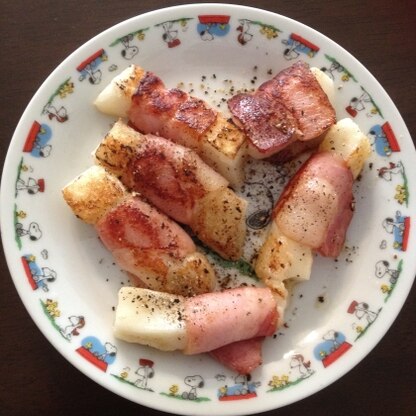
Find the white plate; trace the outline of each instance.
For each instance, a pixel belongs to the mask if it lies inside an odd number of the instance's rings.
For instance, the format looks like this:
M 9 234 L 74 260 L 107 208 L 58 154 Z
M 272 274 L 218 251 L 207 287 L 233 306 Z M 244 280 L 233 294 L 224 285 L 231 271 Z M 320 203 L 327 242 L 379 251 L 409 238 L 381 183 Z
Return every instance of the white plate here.
M 408 254 L 415 250 L 416 238 L 410 227 L 416 203 L 409 190 L 415 187 L 415 151 L 408 132 L 397 110 L 383 89 L 365 68 L 343 49 L 319 33 L 293 20 L 268 12 L 240 6 L 213 4 L 195 4 L 160 10 L 132 18 L 100 34 L 73 53 L 48 78 L 31 101 L 17 126 L 4 166 L 1 200 L 1 223 L 3 242 L 10 270 L 21 299 L 39 328 L 67 360 L 92 379 L 119 395 L 146 406 L 170 412 L 193 415 L 231 415 L 256 413 L 283 406 L 316 392 L 340 377 L 366 356 L 382 337 L 398 314 L 410 289 L 416 268 L 416 257 Z M 326 69 L 336 85 L 336 107 L 338 118 L 352 117 L 371 139 L 374 151 L 355 189 L 356 210 L 347 238 L 347 247 L 337 261 L 316 257 L 311 281 L 296 286 L 286 316 L 286 324 L 275 337 L 267 340 L 264 347 L 264 364 L 252 373 L 250 381 L 244 380 L 206 356 L 187 357 L 124 343 L 114 339 L 111 330 L 117 289 L 128 280 L 114 265 L 110 254 L 101 246 L 93 229 L 77 220 L 63 201 L 60 191 L 64 185 L 92 164 L 90 154 L 109 128 L 112 119 L 98 113 L 91 102 L 113 76 L 132 62 L 158 74 L 170 88 L 178 85 L 216 104 L 230 92 L 231 82 L 235 89 L 254 86 L 297 60 L 302 59 L 314 66 Z M 187 376 L 198 376 L 197 398 L 190 401 L 186 394 L 194 387 Z M 142 376 L 151 366 L 155 375 L 146 379 Z M 245 383 L 249 393 L 240 395 Z

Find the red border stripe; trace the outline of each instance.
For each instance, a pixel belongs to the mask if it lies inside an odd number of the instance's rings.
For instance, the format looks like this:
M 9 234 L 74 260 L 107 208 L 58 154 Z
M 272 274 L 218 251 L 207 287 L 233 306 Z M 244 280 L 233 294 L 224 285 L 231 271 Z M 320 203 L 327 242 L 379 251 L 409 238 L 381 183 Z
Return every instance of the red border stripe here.
M 199 15 L 198 18 L 200 22 L 200 23 L 204 24 L 213 23 L 228 24 L 230 19 L 230 16 L 224 15 Z
M 95 53 L 78 65 L 76 69 L 80 72 L 89 64 L 99 57 L 103 55 L 105 53 L 104 49 L 101 49 Z
M 33 290 L 35 290 L 37 289 L 37 285 L 33 278 L 32 274 L 29 267 L 27 259 L 23 256 L 21 259 L 27 278 Z
M 337 349 L 329 355 L 322 360 L 324 367 L 328 367 L 330 365 L 346 352 L 353 346 L 347 342 L 344 342 L 344 343 L 340 345 L 338 349 Z
M 387 122 L 382 125 L 382 129 L 390 145 L 391 150 L 394 152 L 398 152 L 401 150 L 397 139 L 393 131 L 389 122 Z
M 309 47 L 312 50 L 316 51 L 316 52 L 320 50 L 320 48 L 311 42 L 307 40 L 301 36 L 294 33 L 293 33 L 289 36 L 294 40 L 298 41 L 301 43 L 305 46 Z
M 410 217 L 405 217 L 404 222 L 404 229 L 402 245 L 402 251 L 406 251 L 407 249 L 410 232 Z
M 23 151 L 24 152 L 31 152 L 33 149 L 33 145 L 39 132 L 41 128 L 41 124 L 36 121 L 34 121 L 29 132 L 24 144 Z

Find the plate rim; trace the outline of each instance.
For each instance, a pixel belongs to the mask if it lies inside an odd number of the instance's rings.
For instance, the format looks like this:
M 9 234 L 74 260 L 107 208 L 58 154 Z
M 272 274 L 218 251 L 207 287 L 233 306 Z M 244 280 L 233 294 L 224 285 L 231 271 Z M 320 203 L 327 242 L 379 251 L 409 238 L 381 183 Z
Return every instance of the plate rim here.
M 155 17 L 159 14 L 167 14 L 173 11 L 190 10 L 197 10 L 201 8 L 214 9 L 226 8 L 231 11 L 253 11 L 268 14 L 272 19 L 277 17 L 290 22 L 290 24 L 299 25 L 315 33 L 341 50 L 346 54 L 370 77 L 377 87 L 377 91 L 385 95 L 382 99 L 391 104 L 409 139 L 410 134 L 404 121 L 399 111 L 383 87 L 371 73 L 348 51 L 322 33 L 317 31 L 311 27 L 293 19 L 274 12 L 250 6 L 220 3 L 197 3 L 174 6 L 152 10 L 117 23 L 99 33 L 81 45 L 63 60 L 48 76 L 42 83 L 30 100 L 18 122 L 9 146 L 4 163 L 1 187 L 2 191 L 7 188 L 6 183 L 7 177 L 6 172 L 11 170 L 11 162 L 14 151 L 12 144 L 16 145 L 19 130 L 23 129 L 22 123 L 27 117 L 42 91 L 59 72 L 69 64 L 73 58 L 77 56 L 79 52 L 94 44 L 107 34 L 116 31 L 121 27 L 137 20 L 144 20 L 150 16 Z M 41 332 L 61 355 L 77 369 L 95 382 L 109 390 L 108 383 L 109 378 L 105 379 L 99 374 L 89 370 L 86 366 L 78 365 L 73 355 L 69 356 L 66 350 L 60 347 L 53 336 L 52 331 L 45 331 L 46 325 L 40 322 L 40 314 L 34 313 L 25 301 L 26 296 L 15 275 L 13 262 L 6 238 L 12 228 L 5 218 L 6 197 L 4 192 L 1 192 L 1 228 L 3 232 L 1 233 L 6 260 L 12 279 L 20 298 L 31 318 Z M 316 393 L 341 378 L 369 354 L 385 335 L 398 316 L 410 292 L 414 279 L 407 281 L 406 296 L 402 296 L 400 300 L 394 297 L 388 307 L 395 312 L 388 314 L 387 324 L 383 323 L 382 331 L 378 325 L 377 337 L 374 330 L 371 338 L 366 338 L 365 343 L 371 345 L 366 347 L 366 353 L 360 354 L 346 370 L 342 370 L 339 376 L 340 369 L 329 369 L 330 378 L 326 377 L 326 383 L 322 383 L 315 389 L 303 389 L 306 393 L 298 395 L 297 401 Z M 111 381 L 113 389 L 111 391 L 127 399 L 132 399 L 123 393 L 124 389 Z M 166 412 L 166 407 L 159 407 L 135 401 L 141 405 L 151 407 Z M 256 410 L 255 412 L 276 409 L 275 406 Z M 189 413 L 181 414 L 195 414 L 195 408 L 191 408 Z M 416 260 L 411 268 L 416 271 Z M 283 406 L 294 403 L 293 400 Z M 234 408 L 232 414 L 236 414 Z M 412 234 L 414 244 L 415 238 Z M 410 144 L 414 145 L 410 139 Z

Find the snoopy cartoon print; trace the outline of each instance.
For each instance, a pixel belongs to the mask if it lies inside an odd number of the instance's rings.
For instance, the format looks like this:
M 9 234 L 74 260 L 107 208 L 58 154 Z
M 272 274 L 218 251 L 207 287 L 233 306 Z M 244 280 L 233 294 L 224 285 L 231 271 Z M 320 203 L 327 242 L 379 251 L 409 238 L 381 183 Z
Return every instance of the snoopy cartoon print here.
M 43 193 L 45 189 L 45 182 L 43 178 L 37 180 L 32 177 L 27 178 L 29 179 L 23 180 L 22 178 L 18 178 L 16 182 L 16 194 L 20 192 L 25 192 L 30 195 L 34 195 L 38 193 L 39 192 Z
M 43 113 L 48 115 L 49 120 L 53 120 L 54 119 L 60 123 L 62 123 L 66 122 L 69 118 L 67 108 L 61 105 L 58 109 L 56 106 L 52 105 L 53 104 L 49 102 L 44 106 L 43 111 Z
M 139 388 L 146 390 L 153 391 L 153 390 L 149 388 L 148 383 L 149 379 L 153 378 L 155 373 L 154 368 L 154 363 L 152 360 L 141 358 L 139 361 L 139 366 L 135 372 L 137 377 L 135 381 L 134 380 L 134 385 Z
M 298 58 L 301 53 L 305 54 L 312 59 L 320 49 L 319 47 L 301 36 L 297 34 L 293 33 L 286 39 L 282 40 L 282 42 L 286 47 L 283 53 L 284 58 L 287 60 L 293 60 Z
M 375 265 L 375 276 L 379 279 L 383 279 L 383 281 L 380 288 L 382 293 L 385 295 L 384 302 L 387 302 L 397 284 L 399 278 L 402 270 L 403 264 L 403 259 L 400 259 L 397 265 L 393 268 L 387 260 L 382 260 L 378 261 Z M 389 280 L 386 282 L 386 278 Z
M 200 36 L 201 40 L 206 41 L 212 41 L 217 37 L 221 37 L 225 36 L 229 33 L 230 29 L 230 16 L 222 15 L 198 15 L 199 22 L 197 25 L 197 30 Z
M 355 82 L 357 82 L 357 80 L 351 72 L 342 65 L 339 61 L 332 57 L 326 54 L 325 53 L 325 57 L 330 63 L 329 67 L 325 66 L 320 68 L 322 72 L 326 73 L 331 79 L 335 81 L 337 73 L 341 75 L 340 77 L 343 82 L 347 82 L 351 79 Z
M 309 361 L 305 361 L 304 355 L 300 354 L 296 354 L 291 357 L 290 364 L 291 371 L 292 370 L 296 370 L 298 373 L 300 378 L 302 379 L 310 377 L 314 372 L 311 367 L 311 362 Z
M 400 273 L 399 269 L 395 269 L 391 268 L 390 263 L 386 260 L 379 260 L 375 265 L 375 276 L 380 279 L 384 278 L 386 275 L 388 278 L 390 283 L 393 284 L 397 283 Z
M 377 319 L 379 312 L 375 312 L 370 310 L 369 308 L 369 304 L 365 302 L 358 302 L 354 300 L 355 301 L 352 301 L 348 309 L 348 314 L 353 314 L 360 320 L 364 319 L 363 320 L 367 322 L 367 325 L 372 323 Z
M 104 49 L 100 49 L 81 63 L 76 67 L 77 71 L 80 73 L 79 80 L 80 81 L 87 79 L 91 85 L 96 85 L 100 83 L 102 78 L 102 71 L 100 68 L 101 64 L 109 59 Z
M 368 133 L 368 136 L 374 148 L 376 153 L 380 156 L 385 157 L 390 157 L 393 153 L 401 151 L 400 145 L 396 135 L 390 123 L 387 121 L 381 125 L 382 124 L 376 124 L 371 127 Z
M 52 151 L 52 147 L 49 143 L 52 137 L 52 130 L 47 124 L 34 121 L 29 131 L 23 146 L 23 152 L 27 153 L 36 158 L 46 158 L 50 156 Z
M 57 277 L 57 272 L 54 270 L 46 266 L 44 267 L 39 267 L 36 261 L 36 257 L 32 254 L 28 254 L 21 257 L 21 259 L 26 276 L 33 290 L 40 288 L 45 292 L 49 291 L 48 283 L 54 282 Z
M 352 301 L 347 310 L 348 313 L 354 315 L 359 320 L 352 323 L 352 327 L 358 334 L 355 341 L 362 337 L 366 332 L 370 326 L 374 323 L 382 309 L 383 308 L 379 308 L 377 312 L 371 310 L 369 304 L 366 302 L 359 302 L 355 301 Z
M 16 234 L 19 238 L 22 237 L 26 236 L 32 241 L 38 241 L 42 236 L 42 232 L 38 223 L 37 222 L 33 222 L 29 223 L 26 227 L 21 223 L 16 221 L 15 226 L 15 230 Z
M 108 46 L 113 47 L 120 44 L 122 45 L 122 50 L 121 48 L 120 54 L 123 58 L 127 60 L 131 60 L 138 55 L 139 51 L 139 47 L 134 44 L 135 41 L 139 42 L 144 40 L 146 36 L 145 33 L 149 28 L 139 29 L 122 36 L 123 37 L 118 38 Z M 108 70 L 114 70 L 115 65 L 113 64 Z
M 378 169 L 378 176 L 384 180 L 388 182 L 394 182 L 393 187 L 395 184 L 395 194 L 394 199 L 401 205 L 408 206 L 409 196 L 409 191 L 408 182 L 404 166 L 402 162 L 398 161 L 399 162 L 389 162 L 389 164 Z
M 294 353 L 285 360 L 288 366 L 288 369 L 280 368 L 280 374 L 274 374 L 269 381 L 267 385 L 272 388 L 266 392 L 278 392 L 290 387 L 296 385 L 313 375 L 315 372 L 312 368 L 310 360 L 306 360 L 304 355 L 300 353 Z
M 174 22 L 170 21 L 166 21 L 168 22 L 163 22 L 161 25 L 163 29 L 163 32 L 162 39 L 168 46 L 170 48 L 176 47 L 180 45 L 181 43 L 180 39 L 178 37 L 178 30 L 174 29 Z
M 398 163 L 390 162 L 389 162 L 388 166 L 383 166 L 382 168 L 378 169 L 378 176 L 386 181 L 391 182 L 393 178 L 395 175 L 399 175 L 403 176 L 405 174 L 404 171 L 404 167 L 401 161 L 396 162 Z
M 168 48 L 173 48 L 177 47 L 181 45 L 181 39 L 179 38 L 180 32 L 184 33 L 184 32 L 188 31 L 189 27 L 188 22 L 194 18 L 183 17 L 182 18 L 171 20 L 166 21 L 156 24 L 155 27 L 161 27 L 163 32 L 161 37 L 163 42 L 167 45 Z
M 348 106 L 346 107 L 346 111 L 348 112 L 351 117 L 356 117 L 358 113 L 364 111 L 366 108 L 367 104 L 372 102 L 372 100 L 370 96 L 367 92 L 362 92 L 361 95 L 352 97 L 349 102 Z
M 406 251 L 408 243 L 410 228 L 410 217 L 402 215 L 401 211 L 397 210 L 394 217 L 388 217 L 383 220 L 382 225 L 384 229 L 387 233 L 392 234 L 394 239 L 393 244 L 393 248 L 400 251 Z
M 198 397 L 198 389 L 200 389 L 204 387 L 204 379 L 199 375 L 192 375 L 190 376 L 186 376 L 184 379 L 184 383 L 188 386 L 188 390 L 184 391 L 182 394 L 182 398 L 188 400 L 196 400 Z
M 321 361 L 325 368 L 327 367 L 337 360 L 353 346 L 347 341 L 345 335 L 339 331 L 334 329 L 330 329 L 322 336 L 323 342 L 319 343 L 314 349 L 314 354 L 315 358 Z
M 21 221 L 26 219 L 28 215 L 26 211 L 19 209 L 15 203 L 14 210 L 14 222 L 15 236 L 15 240 L 19 249 L 22 249 L 24 241 L 27 240 L 31 242 L 36 242 L 41 239 L 43 234 L 40 227 L 38 223 L 34 221 L 25 224 Z
M 71 340 L 73 336 L 77 336 L 79 335 L 79 331 L 77 331 L 85 326 L 85 320 L 84 316 L 77 316 L 73 315 L 69 317 L 68 316 L 69 323 L 70 324 L 60 328 L 60 332 L 63 337 L 69 341 L 71 341 Z
M 238 42 L 242 45 L 244 45 L 251 41 L 253 37 L 253 35 L 250 31 L 251 21 L 246 19 L 240 19 L 239 21 L 240 25 L 237 27 L 237 31 L 240 32 L 237 37 Z
M 228 384 L 222 385 L 218 390 L 218 399 L 221 401 L 230 401 L 248 399 L 254 398 L 258 396 L 256 390 L 262 383 L 257 381 L 252 381 L 252 378 L 250 374 L 238 374 L 230 378 L 234 381 L 230 385 Z
M 129 34 L 125 36 L 120 40 L 124 48 L 121 51 L 121 56 L 126 59 L 129 60 L 133 59 L 139 52 L 139 48 L 137 46 L 131 45 L 131 41 L 132 42 L 134 38 L 133 34 Z
M 106 372 L 109 365 L 113 364 L 116 358 L 118 350 L 116 346 L 109 342 L 102 343 L 99 339 L 93 336 L 88 336 L 82 340 L 81 346 L 75 350 L 85 359 L 98 368 L 104 372 Z

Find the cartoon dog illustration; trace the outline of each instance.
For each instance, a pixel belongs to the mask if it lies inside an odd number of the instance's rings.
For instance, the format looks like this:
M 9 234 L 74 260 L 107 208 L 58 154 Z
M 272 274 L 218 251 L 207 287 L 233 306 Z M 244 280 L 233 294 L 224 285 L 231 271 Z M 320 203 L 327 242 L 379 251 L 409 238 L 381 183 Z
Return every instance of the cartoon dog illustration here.
M 117 351 L 117 347 L 110 343 L 111 342 L 106 342 L 104 345 L 105 351 L 104 353 L 97 355 L 97 358 L 103 361 L 106 361 L 107 357 L 113 357 L 116 355 Z
M 44 192 L 45 187 L 45 183 L 43 179 L 39 179 L 38 181 L 31 177 L 29 177 L 26 182 L 20 178 L 17 180 L 16 185 L 16 191 L 26 191 L 29 195 L 33 195 L 38 193 L 39 192 Z
M 15 230 L 18 237 L 27 236 L 28 236 L 31 241 L 35 241 L 39 240 L 42 236 L 42 232 L 40 229 L 39 225 L 35 222 L 31 222 L 26 230 L 23 225 L 23 224 L 17 222 L 15 225 Z
M 205 41 L 211 41 L 214 39 L 214 35 L 211 32 L 211 30 L 212 24 L 206 24 L 205 28 L 201 31 L 200 32 L 200 38 Z
M 45 282 L 45 281 L 49 282 L 53 282 L 55 281 L 57 277 L 57 273 L 53 270 L 48 267 L 44 267 L 40 269 L 40 273 L 36 272 L 35 269 L 30 269 L 30 270 L 32 274 L 33 281 L 34 281 L 37 287 L 41 287 L 43 291 L 48 292 L 49 290 L 48 286 Z
M 50 145 L 43 145 L 41 144 L 40 139 L 36 138 L 33 144 L 33 149 L 37 151 L 40 157 L 45 158 L 50 156 L 52 150 L 52 146 Z
M 47 103 L 42 111 L 49 116 L 48 117 L 50 120 L 55 119 L 59 122 L 62 123 L 68 120 L 68 114 L 67 109 L 63 106 L 59 107 L 59 109 L 58 109 L 50 103 Z
M 400 161 L 396 163 L 390 162 L 388 167 L 383 167 L 378 170 L 378 176 L 383 179 L 387 181 L 392 181 L 393 175 L 402 174 L 403 176 L 404 170 L 403 163 Z
M 335 80 L 334 72 L 342 73 L 344 71 L 344 67 L 338 62 L 337 61 L 333 61 L 329 67 L 329 68 L 326 67 L 322 67 L 320 68 L 322 72 L 326 73 L 331 79 Z
M 305 362 L 303 355 L 299 354 L 298 354 L 291 356 L 290 367 L 292 369 L 297 369 L 300 375 L 300 378 L 306 378 L 313 374 L 313 370 L 309 367 L 312 365 L 310 361 Z
M 79 334 L 78 329 L 84 328 L 85 324 L 85 318 L 82 316 L 77 316 L 73 315 L 68 318 L 70 325 L 60 329 L 60 333 L 61 333 L 63 337 L 70 341 L 72 338 L 72 336 L 78 336 Z
M 146 359 L 140 359 L 139 362 L 140 367 L 135 371 L 135 373 L 138 377 L 136 381 L 134 383 L 135 386 L 144 389 L 149 390 L 148 385 L 148 380 L 154 376 L 154 368 L 153 370 L 154 363 L 153 361 Z
M 338 337 L 339 335 L 337 331 L 333 330 L 329 330 L 322 338 L 326 341 L 330 341 L 331 342 L 333 346 L 333 350 L 335 350 L 340 347 L 341 344 L 338 341 Z
M 377 278 L 382 278 L 387 275 L 390 276 L 389 282 L 393 284 L 396 283 L 399 276 L 399 271 L 395 269 L 391 269 L 390 266 L 389 262 L 385 260 L 379 260 L 375 265 L 375 274 Z
M 124 48 L 121 52 L 121 56 L 126 59 L 130 60 L 139 53 L 139 48 L 135 46 L 130 45 L 130 43 L 133 39 L 133 34 L 130 34 L 125 36 L 121 39 L 121 43 L 123 44 Z
M 352 314 L 353 313 L 360 321 L 363 317 L 364 318 L 366 319 L 368 324 L 370 324 L 374 322 L 378 316 L 378 313 L 373 311 L 369 310 L 369 306 L 368 303 L 364 302 L 359 302 L 353 301 L 350 305 L 348 309 L 348 313 Z
M 246 19 L 241 19 L 240 22 L 240 26 L 238 26 L 236 30 L 240 32 L 237 37 L 238 42 L 242 45 L 244 45 L 248 43 L 248 42 L 252 40 L 253 36 L 254 35 L 249 32 L 250 28 L 250 21 Z
M 284 58 L 287 60 L 291 60 L 295 59 L 299 57 L 300 53 L 296 50 L 302 44 L 298 41 L 294 40 L 293 41 L 283 40 L 282 43 L 286 45 L 287 45 L 287 47 L 284 51 Z
M 181 43 L 179 38 L 178 37 L 178 30 L 172 30 L 174 22 L 168 21 L 170 22 L 163 22 L 162 27 L 164 32 L 162 36 L 163 41 L 167 43 L 168 47 L 171 48 L 178 46 Z
M 189 400 L 193 400 L 197 399 L 197 390 L 198 388 L 202 388 L 204 386 L 204 382 L 203 378 L 199 375 L 192 375 L 194 376 L 189 376 L 185 377 L 184 382 L 186 385 L 190 387 L 190 390 L 182 393 L 182 398 L 185 399 Z

